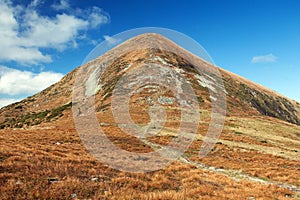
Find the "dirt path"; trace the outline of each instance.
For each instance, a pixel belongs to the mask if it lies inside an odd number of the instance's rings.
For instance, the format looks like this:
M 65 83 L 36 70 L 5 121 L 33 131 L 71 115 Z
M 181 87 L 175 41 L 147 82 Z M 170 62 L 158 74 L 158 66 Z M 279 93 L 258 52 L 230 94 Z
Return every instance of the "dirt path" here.
M 242 180 L 248 180 L 254 182 L 260 183 L 268 185 L 275 185 L 279 187 L 288 189 L 300 195 L 300 188 L 294 185 L 278 182 L 261 179 L 257 177 L 251 176 L 249 175 L 236 170 L 223 169 L 205 165 L 191 161 L 184 157 L 180 157 L 179 160 L 182 162 L 196 166 L 198 168 L 209 171 L 217 173 L 223 174 L 237 181 Z
M 300 196 L 300 188 L 294 185 L 279 182 L 261 179 L 257 177 L 251 176 L 242 172 L 237 170 L 225 169 L 217 168 L 212 166 L 202 165 L 204 164 L 194 162 L 190 160 L 183 156 L 177 159 L 181 162 L 192 165 L 196 166 L 198 168 L 212 172 L 222 174 L 227 176 L 231 178 L 236 181 L 245 180 L 246 180 L 267 185 L 275 185 L 281 188 L 284 188 L 294 192 L 298 195 Z M 162 145 L 156 144 L 153 143 L 146 140 L 143 140 L 143 142 L 155 149 L 162 148 Z

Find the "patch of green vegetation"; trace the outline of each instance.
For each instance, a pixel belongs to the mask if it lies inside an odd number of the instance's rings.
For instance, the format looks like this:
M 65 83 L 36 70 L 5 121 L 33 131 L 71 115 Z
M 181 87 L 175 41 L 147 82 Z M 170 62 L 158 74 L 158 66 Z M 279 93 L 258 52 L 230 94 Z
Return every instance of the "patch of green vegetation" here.
M 43 122 L 48 121 L 55 120 L 63 116 L 63 111 L 71 107 L 73 103 L 69 103 L 53 109 L 51 110 L 46 110 L 39 112 L 28 113 L 24 115 L 22 115 L 16 118 L 7 118 L 1 123 L 0 124 L 0 129 L 3 129 L 7 127 L 16 128 L 21 128 L 25 126 L 30 126 L 37 125 Z
M 59 117 L 58 118 L 63 116 L 63 111 L 72 106 L 72 103 L 68 103 L 70 104 L 66 104 L 62 106 L 52 109 L 49 115 L 48 114 L 46 118 L 47 120 L 48 121 L 49 121 L 54 118 L 55 118 Z
M 20 119 L 17 121 L 23 124 L 26 122 L 31 121 L 35 121 L 37 119 L 42 119 L 46 117 L 49 112 L 50 114 L 50 111 L 48 110 L 43 111 L 38 113 L 28 113 Z
M 300 120 L 296 113 L 297 113 L 295 108 L 291 102 L 284 98 L 279 96 L 275 97 L 274 96 L 265 94 L 255 89 L 253 89 L 242 83 L 237 83 L 229 79 L 225 79 L 225 86 L 228 93 L 235 98 L 242 100 L 240 103 L 234 105 L 230 104 L 230 105 L 235 107 L 239 106 L 245 109 L 249 107 L 249 103 L 253 107 L 260 113 L 263 115 L 273 117 L 292 123 L 300 125 Z

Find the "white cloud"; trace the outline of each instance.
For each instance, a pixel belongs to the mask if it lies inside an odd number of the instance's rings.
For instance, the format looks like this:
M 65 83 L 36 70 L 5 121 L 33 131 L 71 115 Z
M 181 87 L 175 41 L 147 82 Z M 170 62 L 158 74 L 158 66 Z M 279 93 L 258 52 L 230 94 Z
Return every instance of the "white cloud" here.
M 91 27 L 94 28 L 98 27 L 99 25 L 109 23 L 110 19 L 108 14 L 103 12 L 100 8 L 94 6 L 89 12 L 88 17 L 90 24 Z
M 16 61 L 21 64 L 24 65 L 33 64 L 31 65 L 36 65 L 41 62 L 48 63 L 52 61 L 51 56 L 49 55 L 45 55 L 40 51 L 36 48 L 27 48 L 16 46 L 3 46 L 1 47 L 5 49 L 0 53 L 0 60 L 5 61 Z
M 269 63 L 276 62 L 278 58 L 272 54 L 267 54 L 269 55 L 255 56 L 253 57 L 251 61 L 251 63 Z
M 41 4 L 41 0 L 32 0 L 29 6 L 34 7 L 35 7 Z
M 109 45 L 114 45 L 120 42 L 121 40 L 120 39 L 111 37 L 107 35 L 105 35 L 103 36 L 106 41 L 107 41 Z
M 24 95 L 31 95 L 40 91 L 46 88 L 60 80 L 63 76 L 64 75 L 60 73 L 50 72 L 45 72 L 35 73 L 28 71 L 23 71 L 3 66 L 0 66 L 0 95 L 12 96 L 19 95 L 17 96 Z
M 24 65 L 36 65 L 42 63 L 52 62 L 51 55 L 47 54 L 44 50 L 49 48 L 62 51 L 67 48 L 76 48 L 79 40 L 89 39 L 87 37 L 83 37 L 88 30 L 98 27 L 109 22 L 109 16 L 103 12 L 100 8 L 95 7 L 84 10 L 78 9 L 78 10 L 85 15 L 72 14 L 61 13 L 57 14 L 52 17 L 40 15 L 35 7 L 40 4 L 40 0 L 34 0 L 27 7 L 19 5 L 14 5 L 8 0 L 2 0 L 0 3 L 0 39 L 1 43 L 0 48 L 0 61 L 14 61 Z M 59 6 L 65 9 L 69 6 L 68 1 L 65 0 L 61 0 Z
M 53 4 L 51 7 L 54 9 L 59 11 L 60 10 L 66 10 L 70 8 L 69 2 L 66 0 L 60 0 L 60 2 L 56 4 Z
M 63 14 L 56 15 L 55 19 L 51 19 L 47 17 L 43 17 L 39 16 L 36 12 L 31 12 L 33 13 L 29 13 L 25 16 L 25 20 L 27 20 L 30 28 L 28 31 L 24 32 L 25 37 L 20 40 L 20 44 L 29 47 L 48 47 L 59 49 L 64 49 L 71 42 L 75 39 L 79 31 L 87 29 L 89 24 L 86 20 L 79 19 L 74 16 Z
M 0 98 L 0 108 L 4 107 L 5 106 L 16 102 L 21 101 L 21 99 L 9 98 Z

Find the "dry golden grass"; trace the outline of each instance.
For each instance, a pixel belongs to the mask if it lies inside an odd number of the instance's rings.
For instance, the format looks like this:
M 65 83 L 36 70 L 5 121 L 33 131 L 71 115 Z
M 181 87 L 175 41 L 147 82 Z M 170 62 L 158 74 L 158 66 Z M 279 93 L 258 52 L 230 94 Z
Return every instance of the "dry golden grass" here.
M 107 167 L 100 163 L 87 152 L 82 144 L 70 119 L 71 113 L 67 112 L 63 118 L 55 123 L 46 124 L 28 129 L 0 130 L 0 199 L 69 199 L 73 197 L 79 199 L 248 199 L 252 197 L 256 199 L 285 199 L 298 198 L 295 193 L 287 189 L 280 188 L 275 185 L 267 185 L 247 180 L 237 181 L 228 175 L 216 173 L 177 161 L 161 170 L 148 173 L 125 173 Z M 222 144 L 218 144 L 212 153 L 200 161 L 205 164 L 227 169 L 238 169 L 251 175 L 287 183 L 291 183 L 299 186 L 299 162 L 243 149 Z M 105 127 L 109 130 L 108 136 L 116 139 L 115 143 L 128 150 L 141 152 L 150 150 L 147 145 L 142 145 L 127 137 L 127 143 L 125 135 L 118 135 L 117 131 L 113 131 L 115 127 Z M 194 142 L 187 153 L 192 159 L 197 160 L 193 155 L 201 144 L 201 140 Z

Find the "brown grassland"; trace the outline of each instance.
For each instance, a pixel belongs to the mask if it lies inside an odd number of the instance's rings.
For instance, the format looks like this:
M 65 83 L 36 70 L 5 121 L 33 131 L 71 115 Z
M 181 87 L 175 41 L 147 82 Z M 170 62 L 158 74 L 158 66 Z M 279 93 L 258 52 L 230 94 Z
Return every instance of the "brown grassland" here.
M 197 156 L 205 130 L 201 130 L 201 125 L 196 139 L 183 157 L 190 160 L 192 164 L 183 162 L 179 160 L 172 163 L 165 168 L 158 171 L 146 173 L 125 173 L 110 168 L 97 161 L 83 146 L 71 120 L 71 110 L 66 110 L 62 118 L 53 123 L 46 123 L 24 129 L 8 129 L 0 131 L 0 199 L 137 199 L 295 199 L 300 198 L 299 191 L 287 187 L 295 186 L 299 188 L 300 184 L 300 161 L 299 157 L 300 143 L 297 139 L 300 132 L 300 127 L 270 118 L 242 118 L 228 117 L 222 134 L 219 141 L 212 152 L 207 156 L 201 159 Z M 127 150 L 142 152 L 149 152 L 149 146 L 144 145 L 130 137 L 124 138 L 113 125 L 111 113 L 103 112 L 98 116 L 110 125 L 103 128 L 108 137 L 117 145 Z M 164 131 L 159 135 L 148 140 L 166 145 L 172 137 L 172 127 L 169 127 L 169 131 Z

